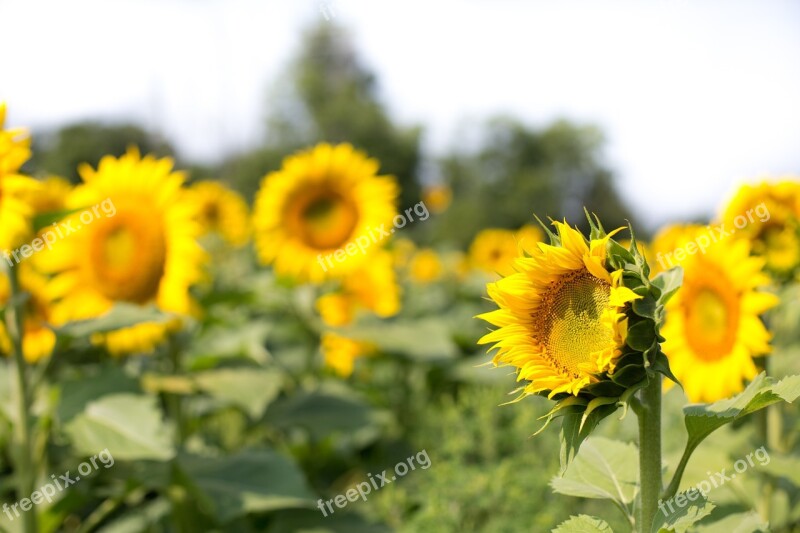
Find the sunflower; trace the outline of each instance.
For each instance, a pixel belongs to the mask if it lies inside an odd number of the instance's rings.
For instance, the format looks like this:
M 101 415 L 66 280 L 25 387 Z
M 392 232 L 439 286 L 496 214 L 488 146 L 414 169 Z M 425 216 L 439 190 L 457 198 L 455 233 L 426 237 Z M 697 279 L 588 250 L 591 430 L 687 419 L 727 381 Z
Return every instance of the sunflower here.
M 199 206 L 200 220 L 205 233 L 218 233 L 226 242 L 236 247 L 244 245 L 248 241 L 250 231 L 248 206 L 242 196 L 215 181 L 202 181 L 192 184 L 188 191 L 196 197 L 192 200 Z
M 601 380 L 603 375 L 613 375 L 619 360 L 625 351 L 628 327 L 627 311 L 631 302 L 642 297 L 623 284 L 623 271 L 621 267 L 609 270 L 610 262 L 607 250 L 611 236 L 596 232 L 588 243 L 581 233 L 564 223 L 554 222 L 558 234 L 552 236 L 553 244 L 541 244 L 513 262 L 513 274 L 487 286 L 489 296 L 500 309 L 478 316 L 499 328 L 480 339 L 479 344 L 495 344 L 494 365 L 515 366 L 518 378 L 527 382 L 523 389 L 523 395 L 546 393 L 551 398 L 561 393 L 577 396 L 586 387 Z
M 341 280 L 341 286 L 336 292 L 322 296 L 317 301 L 317 308 L 324 322 L 331 326 L 337 327 L 350 324 L 359 309 L 365 309 L 382 318 L 388 318 L 398 313 L 401 307 L 400 290 L 393 267 L 393 259 L 389 251 L 381 250 L 374 254 L 369 264 L 364 265 Z
M 321 344 L 321 348 L 326 366 L 330 367 L 339 375 L 343 377 L 349 377 L 353 373 L 355 365 L 355 361 L 359 358 L 371 355 L 375 350 L 374 346 L 369 343 L 354 340 L 331 332 L 327 332 L 322 334 Z
M 392 241 L 391 246 L 392 255 L 394 260 L 394 265 L 398 268 L 402 269 L 408 267 L 410 261 L 417 249 L 415 243 L 409 239 L 405 238 L 399 238 Z
M 109 311 L 116 302 L 140 305 L 152 305 L 164 312 L 185 316 L 196 310 L 188 289 L 203 278 L 202 266 L 207 256 L 196 241 L 202 229 L 197 220 L 197 209 L 183 190 L 184 174 L 173 171 L 172 159 L 156 159 L 151 156 L 141 157 L 137 149 L 132 148 L 120 158 L 104 156 L 96 170 L 85 164 L 78 168 L 84 183 L 75 188 L 66 201 L 67 208 L 79 210 L 64 221 L 75 230 L 58 241 L 46 258 L 46 268 L 55 275 L 48 288 L 55 301 L 53 316 L 56 323 L 96 317 Z M 166 324 L 144 323 L 104 335 L 102 339 L 111 352 L 150 351 L 166 335 Z
M 789 278 L 794 274 L 800 272 L 800 183 L 795 179 L 788 179 L 778 182 L 764 182 L 754 185 L 742 185 L 723 211 L 721 219 L 727 230 L 751 241 L 751 249 L 754 254 L 766 258 L 766 269 L 779 278 Z
M 265 264 L 274 264 L 275 273 L 318 284 L 328 279 L 345 276 L 371 261 L 371 254 L 380 248 L 380 240 L 392 231 L 391 224 L 396 214 L 395 203 L 399 190 L 394 177 L 377 175 L 379 162 L 368 158 L 348 144 L 321 144 L 285 159 L 282 168 L 265 176 L 256 197 L 254 211 L 255 244 L 260 260 Z
M 352 296 L 338 292 L 326 294 L 319 297 L 316 302 L 316 307 L 324 323 L 332 327 L 341 327 L 351 324 L 354 319 L 357 303 Z
M 662 348 L 668 355 L 672 371 L 681 383 L 689 399 L 695 402 L 712 402 L 742 391 L 744 380 L 752 380 L 758 373 L 752 357 L 770 352 L 770 335 L 758 316 L 777 303 L 777 298 L 772 294 L 756 290 L 770 281 L 762 271 L 765 259 L 751 256 L 749 242 L 742 239 L 725 239 L 713 244 L 702 253 L 684 254 L 679 262 L 684 272 L 683 287 L 666 306 L 666 320 L 661 333 L 666 339 Z M 677 226 L 669 229 L 677 249 L 689 249 L 686 245 L 697 240 L 705 228 L 697 226 Z
M 48 213 L 57 213 L 66 209 L 66 200 L 73 188 L 72 184 L 64 178 L 52 174 L 41 181 L 41 188 L 34 194 L 27 194 L 25 198 L 26 202 L 31 206 L 35 215 L 40 215 Z
M 30 219 L 32 212 L 31 208 L 24 200 L 30 195 L 40 191 L 41 187 L 36 181 L 19 174 L 19 169 L 31 155 L 30 146 L 30 138 L 25 130 L 20 128 L 4 130 L 6 110 L 5 103 L 0 102 L 0 251 L 11 250 L 21 243 L 30 233 Z
M 424 188 L 422 194 L 423 203 L 434 213 L 441 213 L 447 210 L 452 201 L 452 191 L 450 187 L 443 184 L 433 185 Z
M 518 253 L 518 247 L 514 232 L 509 230 L 492 228 L 483 230 L 477 234 L 469 248 L 469 256 L 471 264 L 476 268 L 490 274 L 498 274 L 502 276 L 510 275 L 513 271 L 512 265 Z
M 50 303 L 48 294 L 46 289 L 47 283 L 45 278 L 33 269 L 30 263 L 25 262 L 16 267 L 19 273 L 20 287 L 28 296 L 24 309 L 23 328 L 23 353 L 26 360 L 33 363 L 50 356 L 56 341 L 55 333 L 47 326 L 50 322 Z M 10 294 L 8 276 L 0 272 L 0 307 L 6 306 Z M 11 343 L 4 325 L 0 320 L 0 352 L 8 356 L 11 352 Z
M 421 249 L 413 255 L 409 267 L 409 276 L 412 281 L 419 284 L 426 284 L 436 281 L 441 278 L 443 271 L 443 264 L 438 254 L 433 249 Z
M 543 241 L 545 236 L 541 229 L 538 227 L 527 223 L 515 232 L 515 238 L 517 243 L 520 248 L 530 253 L 530 251 L 536 247 L 538 243 Z

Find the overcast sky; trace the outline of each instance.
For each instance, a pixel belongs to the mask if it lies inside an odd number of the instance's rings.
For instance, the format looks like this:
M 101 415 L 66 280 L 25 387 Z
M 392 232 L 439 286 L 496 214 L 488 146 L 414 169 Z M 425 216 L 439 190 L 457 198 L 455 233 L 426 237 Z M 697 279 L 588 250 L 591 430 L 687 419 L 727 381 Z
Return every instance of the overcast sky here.
M 314 21 L 328 18 L 351 28 L 362 55 L 379 76 L 383 96 L 397 120 L 425 125 L 427 153 L 434 155 L 453 145 L 464 122 L 504 112 L 539 126 L 559 117 L 601 125 L 608 138 L 606 155 L 628 199 L 651 226 L 669 219 L 712 213 L 737 183 L 767 175 L 800 174 L 800 2 L 789 0 L 597 0 L 505 1 L 407 0 L 401 3 L 376 0 L 140 0 L 0 1 L 0 19 L 5 46 L 0 74 L 0 99 L 9 102 L 9 123 L 42 128 L 84 118 L 134 119 L 167 135 L 185 156 L 212 162 L 226 152 L 254 145 L 261 137 L 268 93 L 298 46 L 302 29 Z

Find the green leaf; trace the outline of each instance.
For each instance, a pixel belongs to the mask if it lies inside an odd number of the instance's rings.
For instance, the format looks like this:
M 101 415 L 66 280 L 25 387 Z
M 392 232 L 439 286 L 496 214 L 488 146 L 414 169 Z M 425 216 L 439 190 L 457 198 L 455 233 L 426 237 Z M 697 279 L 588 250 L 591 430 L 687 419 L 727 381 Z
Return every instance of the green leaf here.
M 633 301 L 632 305 L 632 309 L 634 313 L 641 317 L 647 318 L 655 320 L 656 308 L 657 308 L 656 301 L 650 295 Z
M 586 515 L 579 515 L 572 517 L 552 530 L 552 533 L 614 533 L 611 528 L 604 520 Z
M 163 420 L 155 398 L 146 396 L 125 393 L 106 396 L 88 404 L 85 410 L 73 418 L 65 427 L 74 447 L 82 454 L 93 455 L 107 448 L 115 460 L 136 460 L 141 459 L 168 460 L 174 456 L 173 444 Z
M 85 208 L 77 208 L 73 209 L 66 209 L 46 212 L 34 215 L 31 222 L 35 233 L 40 233 L 43 229 L 60 221 L 72 214 L 80 211 Z
M 300 533 L 392 533 L 393 529 L 381 524 L 370 522 L 355 512 L 335 512 L 331 514 L 326 509 L 326 516 L 316 507 L 312 510 L 302 509 L 278 511 L 270 515 L 269 526 L 267 530 L 258 530 L 267 533 L 283 533 L 287 532 Z M 337 507 L 333 507 L 335 511 L 339 511 Z
M 757 513 L 750 511 L 730 515 L 716 522 L 706 525 L 701 525 L 696 528 L 696 533 L 769 533 L 769 524 L 761 519 Z
M 154 306 L 142 306 L 125 303 L 118 303 L 107 313 L 97 318 L 70 322 L 54 330 L 58 336 L 78 339 L 86 338 L 95 333 L 103 333 L 129 327 L 146 322 L 164 323 L 176 318 L 171 314 L 163 313 Z
M 800 395 L 800 376 L 790 376 L 779 382 L 761 372 L 748 386 L 743 392 L 733 398 L 719 401 L 712 404 L 700 404 L 690 405 L 684 408 L 685 422 L 689 435 L 689 443 L 698 443 L 718 428 L 775 403 L 783 401 L 791 403 Z
M 281 429 L 301 427 L 307 430 L 313 440 L 320 440 L 336 432 L 353 432 L 375 424 L 376 419 L 370 406 L 356 395 L 345 390 L 331 388 L 324 390 L 300 393 L 273 403 L 266 412 L 266 422 Z
M 157 530 L 154 527 L 167 517 L 171 509 L 170 500 L 160 497 L 155 499 L 123 513 L 118 517 L 96 531 L 99 533 L 139 533 L 143 531 Z
M 673 267 L 675 268 L 660 273 L 652 280 L 651 284 L 659 290 L 660 296 L 657 303 L 661 306 L 665 305 L 669 300 L 681 287 L 683 280 L 683 271 L 681 267 Z
M 309 488 L 301 471 L 291 460 L 270 450 L 250 450 L 230 456 L 216 457 L 204 457 L 184 454 L 178 458 L 178 463 L 183 474 L 190 484 L 190 489 L 200 500 L 223 523 L 251 512 L 265 512 L 270 510 L 315 506 L 315 497 Z
M 682 457 L 671 482 L 664 493 L 668 497 L 676 493 L 684 470 L 693 452 L 702 441 L 716 430 L 747 415 L 781 401 L 792 403 L 800 394 L 800 376 L 789 376 L 779 382 L 761 372 L 748 386 L 744 391 L 735 397 L 710 404 L 695 404 L 684 407 L 685 423 L 688 434 L 687 443 Z
M 561 447 L 560 452 L 560 468 L 559 475 L 563 475 L 569 465 L 578 453 L 582 443 L 591 433 L 601 420 L 614 412 L 617 408 L 617 404 L 603 405 L 596 408 L 584 419 L 583 415 L 584 409 L 567 413 L 562 416 L 562 426 L 560 436 Z
M 215 366 L 220 360 L 238 357 L 246 357 L 260 363 L 266 363 L 268 359 L 268 353 L 265 347 L 267 337 L 272 327 L 268 322 L 252 321 L 240 325 L 230 324 L 225 324 L 208 328 L 193 340 L 187 362 L 191 369 L 201 369 Z
M 652 346 L 656 336 L 654 321 L 649 319 L 642 319 L 629 327 L 626 339 L 626 344 L 635 350 L 644 352 Z
M 442 320 L 428 318 L 424 320 L 384 323 L 372 326 L 360 326 L 355 328 L 342 330 L 345 335 L 352 338 L 373 343 L 383 352 L 401 355 L 413 360 L 427 362 L 439 360 L 449 361 L 457 357 L 459 352 L 446 322 Z
M 79 377 L 65 380 L 61 385 L 61 392 L 57 410 L 57 414 L 62 424 L 66 424 L 85 409 L 90 402 L 95 401 L 104 396 L 123 393 L 141 393 L 137 380 L 127 374 L 118 366 L 109 364 Z
M 556 493 L 586 498 L 612 500 L 628 517 L 633 515 L 632 505 L 639 490 L 638 450 L 636 445 L 599 437 L 593 437 L 586 441 L 575 459 L 569 466 L 563 476 L 553 478 L 550 484 Z
M 800 489 L 800 457 L 785 455 L 780 455 L 774 451 L 768 455 L 769 463 L 759 462 L 759 468 L 775 478 L 783 478 L 787 480 L 796 487 Z
M 656 514 L 651 529 L 651 533 L 661 533 L 665 532 L 686 533 L 690 527 L 711 513 L 715 506 L 711 503 L 695 488 L 688 491 L 679 493 L 673 498 L 667 501 L 659 501 L 659 510 Z M 693 500 L 689 498 L 691 494 Z
M 274 370 L 242 367 L 238 368 L 223 368 L 199 373 L 194 376 L 194 380 L 199 389 L 220 400 L 231 403 L 243 409 L 254 419 L 260 418 L 268 406 L 279 394 L 283 381 L 280 373 Z

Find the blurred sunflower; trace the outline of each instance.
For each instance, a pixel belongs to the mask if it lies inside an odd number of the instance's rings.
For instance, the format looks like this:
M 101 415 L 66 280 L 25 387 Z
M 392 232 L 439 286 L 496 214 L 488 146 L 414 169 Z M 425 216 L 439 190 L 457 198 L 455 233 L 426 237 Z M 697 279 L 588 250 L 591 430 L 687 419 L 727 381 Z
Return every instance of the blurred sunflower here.
M 47 270 L 55 274 L 47 290 L 55 301 L 53 316 L 56 323 L 99 316 L 107 312 L 117 302 L 154 306 L 163 311 L 186 316 L 196 310 L 188 289 L 203 278 L 202 266 L 207 256 L 196 241 L 202 229 L 197 219 L 197 208 L 183 192 L 184 174 L 173 170 L 173 161 L 168 158 L 143 157 L 133 148 L 119 158 L 104 156 L 96 170 L 85 164 L 78 169 L 84 183 L 75 188 L 67 199 L 67 208 L 84 210 L 67 217 L 75 231 L 61 239 L 47 256 Z M 168 325 L 145 323 L 106 334 L 102 339 L 112 353 L 152 350 L 165 336 Z M 86 212 L 95 215 L 89 220 L 84 219 Z
M 671 369 L 682 385 L 689 399 L 695 402 L 712 402 L 739 392 L 743 389 L 743 382 L 754 378 L 758 373 L 752 357 L 770 352 L 770 335 L 758 316 L 777 303 L 777 298 L 772 294 L 756 290 L 770 281 L 763 272 L 764 259 L 751 256 L 748 240 L 726 239 L 713 244 L 702 253 L 684 254 L 677 264 L 683 267 L 683 287 L 666 306 L 666 320 L 661 333 L 666 339 L 662 349 L 668 355 Z M 677 249 L 686 250 L 689 243 L 695 242 L 706 228 L 698 226 L 680 226 L 668 228 L 671 250 L 657 249 L 664 253 Z
M 351 324 L 354 318 L 357 306 L 355 299 L 350 295 L 345 294 L 341 292 L 335 292 L 320 296 L 316 302 L 316 307 L 324 323 L 332 327 L 341 327 Z
M 514 232 L 503 229 L 485 229 L 478 233 L 471 244 L 469 250 L 470 263 L 476 268 L 490 274 L 510 275 L 513 271 L 512 265 L 518 253 L 518 246 Z
M 30 138 L 24 129 L 18 128 L 5 130 L 6 104 L 0 101 L 0 250 L 10 250 L 20 244 L 30 231 L 30 219 L 32 212 L 31 207 L 24 201 L 27 197 L 41 190 L 41 185 L 33 179 L 18 174 L 20 168 L 30 157 Z
M 526 224 L 515 232 L 515 237 L 518 247 L 530 254 L 532 249 L 536 247 L 538 243 L 544 241 L 545 235 L 539 227 L 530 224 Z
M 336 292 L 322 296 L 317 301 L 317 308 L 324 322 L 331 326 L 338 327 L 350 324 L 359 309 L 365 309 L 382 318 L 388 318 L 398 313 L 401 307 L 400 292 L 396 274 L 393 268 L 393 260 L 391 254 L 385 250 L 381 250 L 371 258 L 370 263 L 364 265 L 341 280 L 341 287 Z
M 423 189 L 422 198 L 425 205 L 434 213 L 442 213 L 448 208 L 452 201 L 452 191 L 450 187 L 446 185 L 441 184 L 439 185 L 432 185 Z
M 66 201 L 73 187 L 71 183 L 65 179 L 57 176 L 50 176 L 40 182 L 42 186 L 34 190 L 27 191 L 23 196 L 24 200 L 32 209 L 32 218 L 42 216 L 49 218 L 48 223 L 44 223 L 36 235 L 34 235 L 30 242 L 37 238 L 42 239 L 47 232 L 53 229 L 52 224 L 63 218 L 63 213 L 66 209 Z M 44 250 L 34 254 L 28 259 L 38 271 L 46 268 L 48 250 Z
M 722 220 L 729 231 L 735 231 L 739 237 L 743 236 L 751 241 L 751 247 L 753 254 L 766 258 L 766 268 L 777 277 L 786 278 L 800 272 L 800 181 L 787 179 L 779 182 L 764 182 L 754 185 L 742 185 L 723 211 Z
M 431 283 L 440 279 L 443 273 L 443 264 L 438 254 L 433 249 L 421 249 L 412 256 L 409 267 L 409 276 L 412 281 L 416 283 L 423 284 Z
M 479 344 L 495 344 L 494 365 L 509 365 L 517 368 L 518 379 L 530 382 L 523 388 L 523 395 L 547 393 L 550 398 L 562 392 L 577 396 L 582 389 L 599 380 L 598 374 L 613 374 L 626 342 L 628 319 L 624 309 L 629 303 L 641 297 L 622 284 L 623 269 L 607 270 L 607 246 L 612 235 L 595 235 L 588 243 L 581 233 L 564 223 L 554 222 L 558 235 L 555 245 L 542 244 L 531 250 L 530 257 L 520 256 L 514 263 L 515 273 L 487 286 L 489 296 L 501 309 L 478 316 L 499 328 L 480 339 Z
M 54 332 L 47 326 L 50 322 L 50 305 L 46 279 L 35 271 L 30 263 L 24 262 L 17 266 L 19 278 L 20 287 L 28 296 L 24 310 L 23 330 L 23 353 L 26 361 L 34 363 L 51 355 L 56 339 Z M 10 295 L 8 276 L 0 272 L 0 307 L 5 306 Z M 4 323 L 0 320 L 0 352 L 8 356 L 11 352 L 11 342 L 7 334 Z
M 71 183 L 67 180 L 59 176 L 51 175 L 41 181 L 42 187 L 33 194 L 27 194 L 25 199 L 32 207 L 35 215 L 39 215 L 47 213 L 54 213 L 65 210 L 67 198 L 73 188 Z
M 392 241 L 391 248 L 395 266 L 401 269 L 406 268 L 409 264 L 416 250 L 416 246 L 414 242 L 406 238 L 399 238 Z
M 273 264 L 277 274 L 315 283 L 349 274 L 371 260 L 370 256 L 380 248 L 379 240 L 390 230 L 392 221 L 396 214 L 395 203 L 399 190 L 393 177 L 376 175 L 380 164 L 347 144 L 319 144 L 314 148 L 286 158 L 281 169 L 265 176 L 256 197 L 253 216 L 256 249 L 263 264 Z M 355 246 L 358 237 L 371 240 L 370 245 L 362 251 Z
M 199 206 L 200 220 L 203 227 L 204 233 L 216 233 L 233 246 L 243 246 L 248 240 L 250 231 L 248 206 L 243 197 L 234 191 L 215 181 L 198 181 L 189 188 L 190 194 L 194 195 L 193 201 Z
M 323 354 L 325 365 L 331 368 L 339 375 L 343 377 L 349 377 L 353 373 L 356 359 L 371 355 L 375 350 L 374 346 L 369 343 L 353 340 L 331 332 L 327 332 L 322 334 L 321 345 L 321 349 Z

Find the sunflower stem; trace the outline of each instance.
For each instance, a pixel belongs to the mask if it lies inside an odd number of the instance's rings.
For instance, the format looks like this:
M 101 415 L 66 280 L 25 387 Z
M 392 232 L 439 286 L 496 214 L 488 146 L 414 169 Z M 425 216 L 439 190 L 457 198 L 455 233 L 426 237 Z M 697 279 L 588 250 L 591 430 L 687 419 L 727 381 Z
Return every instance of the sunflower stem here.
M 661 437 L 661 375 L 656 373 L 650 379 L 649 384 L 640 391 L 641 408 L 638 413 L 639 433 L 640 501 L 638 531 L 645 533 L 649 532 L 658 508 L 658 501 L 662 488 Z
M 18 443 L 18 467 L 16 471 L 18 499 L 29 498 L 33 492 L 36 472 L 32 454 L 33 448 L 30 413 L 31 397 L 29 389 L 29 381 L 28 370 L 23 351 L 23 322 L 24 302 L 18 276 L 18 269 L 14 267 L 8 269 L 10 292 L 9 305 L 6 312 L 7 331 L 10 338 L 14 358 L 18 415 L 17 419 Z M 24 533 L 34 533 L 38 531 L 36 510 L 34 506 L 30 511 L 22 513 L 23 529 Z

